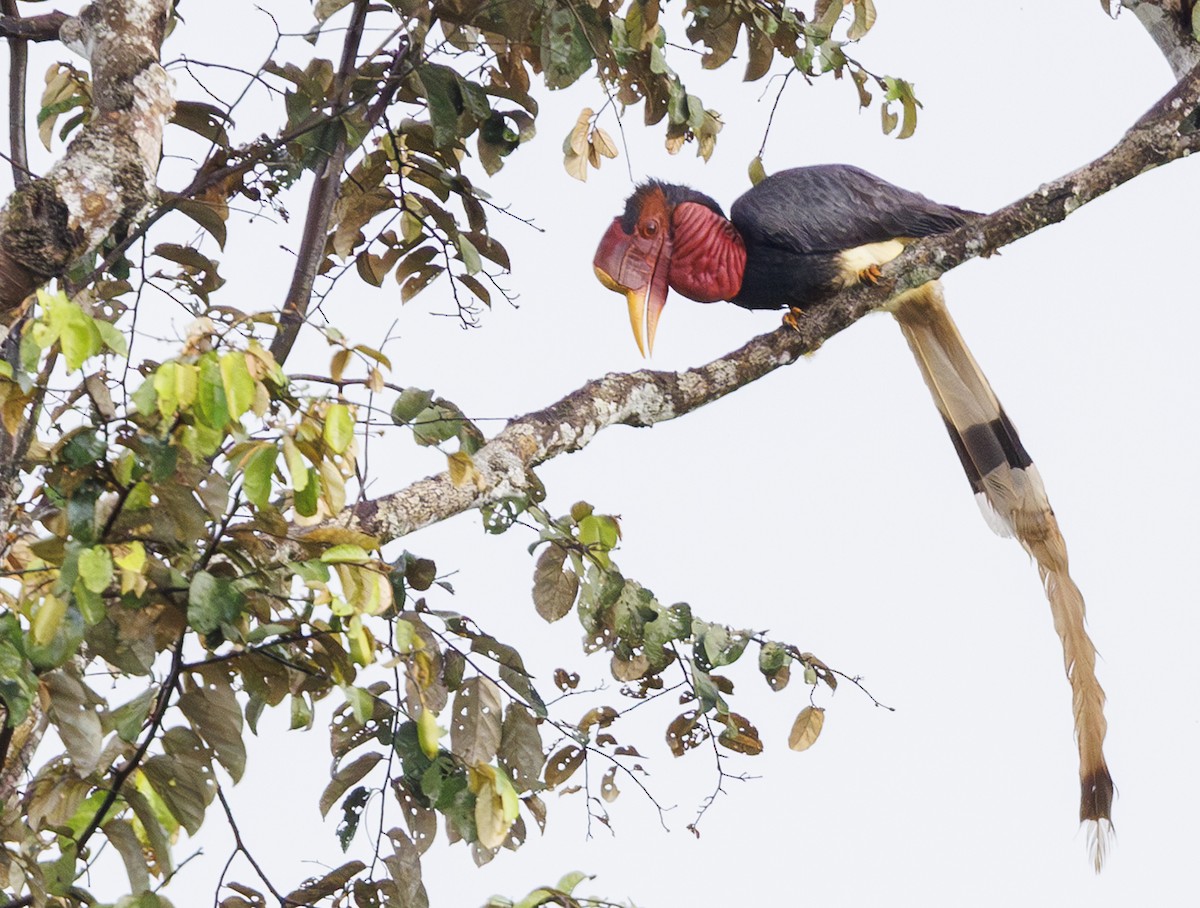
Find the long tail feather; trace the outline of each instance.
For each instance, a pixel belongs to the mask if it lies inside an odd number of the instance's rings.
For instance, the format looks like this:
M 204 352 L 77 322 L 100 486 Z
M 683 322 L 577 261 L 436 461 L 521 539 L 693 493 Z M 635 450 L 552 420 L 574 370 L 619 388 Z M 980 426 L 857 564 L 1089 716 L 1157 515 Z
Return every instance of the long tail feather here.
M 1051 607 L 1055 628 L 1062 642 L 1066 672 L 1072 688 L 1075 728 L 1080 760 L 1081 803 L 1080 820 L 1089 826 L 1089 845 L 1096 870 L 1100 871 L 1111 832 L 1113 785 L 1102 750 L 1107 727 L 1103 712 L 1105 695 L 1095 675 L 1096 650 L 1085 628 L 1085 604 L 1081 593 L 1069 575 L 1066 546 L 1035 466 L 948 313 L 939 282 L 932 282 L 902 297 L 893 311 L 921 369 L 989 524 L 1002 535 L 1014 535 L 1036 562 Z

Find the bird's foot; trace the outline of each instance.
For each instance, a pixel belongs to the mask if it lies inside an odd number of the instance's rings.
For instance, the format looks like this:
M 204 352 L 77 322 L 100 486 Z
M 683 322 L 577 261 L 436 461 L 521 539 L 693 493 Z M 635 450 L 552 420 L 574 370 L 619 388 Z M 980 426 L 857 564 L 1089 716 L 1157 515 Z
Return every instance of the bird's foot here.
M 789 312 L 784 315 L 782 320 L 784 325 L 798 332 L 800 331 L 799 322 L 799 318 L 804 315 L 804 310 L 797 307 L 790 307 Z
M 858 272 L 859 282 L 874 285 L 878 283 L 882 275 L 879 265 L 872 264 Z

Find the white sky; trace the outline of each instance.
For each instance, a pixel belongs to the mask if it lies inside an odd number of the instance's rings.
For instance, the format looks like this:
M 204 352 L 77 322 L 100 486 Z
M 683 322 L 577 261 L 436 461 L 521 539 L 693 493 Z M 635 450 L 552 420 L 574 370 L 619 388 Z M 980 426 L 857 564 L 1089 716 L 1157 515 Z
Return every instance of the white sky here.
M 1108 760 L 1118 788 L 1116 845 L 1104 875 L 1093 875 L 1075 819 L 1079 796 L 1068 683 L 1036 571 L 1015 542 L 994 537 L 980 518 L 944 430 L 899 332 L 886 316 L 867 318 L 810 358 L 673 424 L 606 431 L 584 452 L 540 468 L 555 513 L 581 497 L 622 518 L 621 568 L 669 602 L 685 600 L 704 618 L 765 630 L 864 680 L 889 714 L 847 685 L 816 700 L 828 710 L 823 738 L 804 755 L 786 749 L 787 728 L 808 697 L 799 681 L 772 695 L 748 658 L 733 669 L 735 709 L 755 721 L 768 747 L 760 758 L 732 757 L 726 768 L 759 778 L 729 785 L 694 837 L 684 829 L 715 782 L 711 749 L 672 759 L 662 739 L 670 704 L 614 733 L 640 748 L 671 832 L 629 783 L 610 811 L 616 836 L 597 825 L 587 840 L 582 796 L 548 795 L 550 833 L 476 871 L 466 848 L 437 843 L 423 860 L 433 905 L 479 905 L 494 891 L 517 897 L 573 868 L 599 875 L 581 890 L 649 906 L 765 903 L 834 905 L 1183 904 L 1195 898 L 1198 726 L 1195 483 L 1197 382 L 1195 260 L 1197 168 L 1184 160 L 1148 174 L 986 261 L 973 261 L 945 278 L 952 312 L 1043 474 L 1085 596 L 1109 702 Z M 1132 15 L 1109 22 L 1096 3 L 974 4 L 911 0 L 879 3 L 879 23 L 855 55 L 874 71 L 911 78 L 924 105 L 917 135 L 903 143 L 881 136 L 877 108 L 857 114 L 850 81 L 790 86 L 766 151 L 767 170 L 820 162 L 851 162 L 943 202 L 989 211 L 1102 154 L 1172 83 L 1167 66 Z M 600 107 L 604 97 L 589 81 L 543 100 L 539 140 L 516 153 L 487 189 L 546 232 L 492 220 L 512 254 L 519 309 L 500 303 L 475 332 L 426 313 L 450 308 L 442 283 L 403 309 L 394 283 L 375 293 L 348 277 L 327 314 L 350 336 L 376 343 L 395 319 L 400 338 L 388 347 L 398 383 L 435 388 L 473 416 L 511 417 L 545 405 L 606 371 L 641 368 L 622 300 L 595 282 L 589 265 L 597 240 L 631 188 L 623 157 L 580 185 L 562 171 L 560 144 L 582 106 Z M 326 730 L 287 735 L 284 716 L 264 717 L 245 780 L 233 793 L 247 842 L 283 888 L 344 858 L 315 806 L 329 769 Z M 548 692 L 550 670 L 583 662 L 574 617 L 547 628 L 531 609 L 529 535 L 484 536 L 474 513 L 405 539 L 403 546 L 454 570 L 458 595 L 434 604 L 471 613 L 488 631 L 520 648 Z M 738 67 L 688 84 L 727 121 L 712 163 L 664 153 L 659 128 L 643 129 L 639 107 L 625 118 L 634 174 L 689 182 L 727 205 L 749 186 L 745 167 L 758 148 L 774 91 L 736 82 Z M 671 300 L 659 329 L 653 368 L 674 370 L 709 360 L 778 325 L 778 315 Z M 299 198 L 287 234 L 238 229 L 221 259 L 226 303 L 255 310 L 282 299 L 301 215 Z M 197 844 L 204 849 L 167 893 L 177 905 L 206 904 L 231 843 L 216 805 Z M 376 494 L 396 489 L 444 464 L 399 433 L 372 453 Z M 234 4 L 188 4 L 168 58 L 197 30 L 214 38 L 188 52 L 201 58 L 220 55 Z M 270 48 L 270 25 L 248 4 L 236 4 L 239 48 L 252 60 Z M 316 372 L 329 355 L 314 340 L 289 365 Z M 683 40 L 675 10 L 663 17 L 671 36 Z M 606 674 L 607 658 L 586 661 L 594 679 Z M 622 705 L 612 682 L 598 702 Z M 244 864 L 231 878 L 254 884 Z M 393 801 L 386 825 L 401 822 Z

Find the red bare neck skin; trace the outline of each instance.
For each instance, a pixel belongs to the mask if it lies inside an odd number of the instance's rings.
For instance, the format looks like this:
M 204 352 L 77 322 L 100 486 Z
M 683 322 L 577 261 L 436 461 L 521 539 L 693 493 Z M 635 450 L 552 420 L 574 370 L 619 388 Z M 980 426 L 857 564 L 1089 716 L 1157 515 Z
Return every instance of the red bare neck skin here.
M 709 302 L 732 299 L 741 287 L 746 261 L 745 247 L 742 239 L 730 221 L 703 205 L 693 202 L 683 202 L 676 207 L 672 216 L 672 238 L 673 244 L 668 284 L 677 292 L 694 301 Z

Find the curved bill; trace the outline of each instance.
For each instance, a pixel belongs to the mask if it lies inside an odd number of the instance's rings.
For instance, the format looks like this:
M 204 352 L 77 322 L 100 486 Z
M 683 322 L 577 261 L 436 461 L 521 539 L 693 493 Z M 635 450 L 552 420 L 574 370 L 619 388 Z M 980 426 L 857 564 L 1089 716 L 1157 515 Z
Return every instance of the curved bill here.
M 640 352 L 647 357 L 652 351 L 658 322 L 667 297 L 670 243 L 663 231 L 650 237 L 624 233 L 620 217 L 612 222 L 599 245 L 593 264 L 596 275 L 604 287 L 626 295 L 631 323 Z

